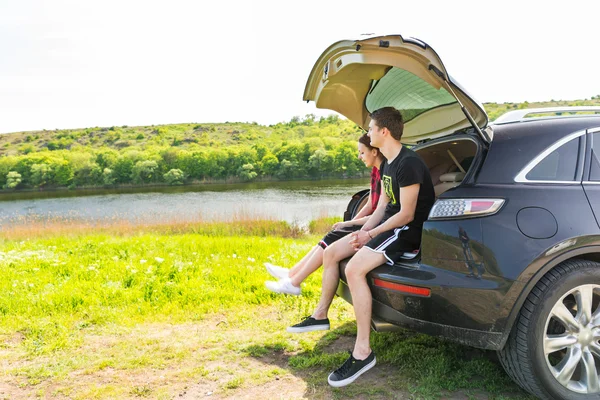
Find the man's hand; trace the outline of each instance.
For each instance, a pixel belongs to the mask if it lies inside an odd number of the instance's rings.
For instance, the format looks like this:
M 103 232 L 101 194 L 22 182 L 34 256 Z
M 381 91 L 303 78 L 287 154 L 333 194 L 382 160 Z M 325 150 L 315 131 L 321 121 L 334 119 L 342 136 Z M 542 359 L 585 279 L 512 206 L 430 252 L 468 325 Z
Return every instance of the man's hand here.
M 364 246 L 367 242 L 371 240 L 371 238 L 367 231 L 361 230 L 351 233 L 351 239 L 349 243 L 353 248 L 357 251 Z

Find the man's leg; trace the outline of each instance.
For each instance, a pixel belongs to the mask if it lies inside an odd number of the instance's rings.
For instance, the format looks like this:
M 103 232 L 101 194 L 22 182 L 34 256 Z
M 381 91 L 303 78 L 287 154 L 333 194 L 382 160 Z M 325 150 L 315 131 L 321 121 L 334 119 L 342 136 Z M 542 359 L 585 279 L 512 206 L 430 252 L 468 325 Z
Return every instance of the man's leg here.
M 372 309 L 372 295 L 367 283 L 366 277 L 367 273 L 388 261 L 383 254 L 374 252 L 366 248 L 362 248 L 351 259 L 346 268 L 346 275 L 350 291 L 352 295 L 353 303 L 357 324 L 357 337 L 352 356 L 358 360 L 362 360 L 368 357 L 371 353 L 370 342 L 370 325 Z
M 387 260 L 383 254 L 374 252 L 367 248 L 363 248 L 354 255 L 346 268 L 346 274 L 352 297 L 357 323 L 357 337 L 353 351 L 351 356 L 346 360 L 342 366 L 330 374 L 328 378 L 328 383 L 334 387 L 342 387 L 351 383 L 364 373 L 376 365 L 376 358 L 374 353 L 370 348 L 370 327 L 372 300 L 370 290 L 367 284 L 366 275 L 369 271 L 382 264 Z

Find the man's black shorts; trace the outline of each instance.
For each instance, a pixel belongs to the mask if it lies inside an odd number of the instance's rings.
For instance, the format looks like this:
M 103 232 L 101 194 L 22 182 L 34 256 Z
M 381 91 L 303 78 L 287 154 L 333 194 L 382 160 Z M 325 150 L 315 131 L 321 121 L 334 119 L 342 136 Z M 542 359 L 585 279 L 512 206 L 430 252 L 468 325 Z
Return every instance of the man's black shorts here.
M 363 227 L 360 225 L 354 225 L 347 227 L 340 230 L 333 230 L 328 233 L 319 241 L 318 245 L 325 249 L 330 245 L 336 241 L 344 237 L 353 232 L 360 230 Z
M 387 264 L 392 265 L 402 257 L 403 253 L 412 251 L 419 249 L 421 240 L 421 230 L 417 229 L 411 229 L 407 226 L 383 232 L 378 235 L 365 244 L 365 247 L 372 251 L 383 254 L 387 260 Z

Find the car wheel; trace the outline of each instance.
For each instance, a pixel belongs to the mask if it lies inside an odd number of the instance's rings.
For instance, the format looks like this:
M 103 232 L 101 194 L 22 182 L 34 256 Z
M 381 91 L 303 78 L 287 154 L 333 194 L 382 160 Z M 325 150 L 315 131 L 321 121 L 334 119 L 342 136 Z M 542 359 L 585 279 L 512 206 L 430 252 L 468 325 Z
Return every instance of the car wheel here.
M 368 202 L 370 194 L 370 190 L 366 189 L 368 190 L 363 190 L 353 195 L 350 201 L 344 214 L 344 221 L 348 221 L 354 218 L 366 203 Z
M 537 284 L 527 298 L 514 325 L 504 349 L 499 352 L 499 358 L 506 372 L 523 388 L 532 394 L 542 399 L 560 399 L 579 400 L 600 398 L 600 307 L 600 263 L 584 260 L 569 260 L 549 271 Z

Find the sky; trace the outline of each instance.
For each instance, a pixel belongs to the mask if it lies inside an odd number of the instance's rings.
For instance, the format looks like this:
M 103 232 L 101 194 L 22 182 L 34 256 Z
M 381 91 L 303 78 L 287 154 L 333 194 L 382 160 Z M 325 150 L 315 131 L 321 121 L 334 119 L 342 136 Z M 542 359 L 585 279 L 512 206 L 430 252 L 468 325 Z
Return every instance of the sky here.
M 411 35 L 428 43 L 440 56 L 450 74 L 481 102 L 508 102 L 587 99 L 600 94 L 600 53 L 598 49 L 600 0 L 572 0 L 568 2 L 528 0 L 474 1 L 352 1 L 304 0 L 300 1 L 166 0 L 0 0 L 0 133 L 47 129 L 65 129 L 106 126 L 217 122 L 256 122 L 267 125 L 290 120 L 294 116 L 335 114 L 302 101 L 305 84 L 314 62 L 329 45 L 342 39 L 360 39 L 364 33 Z

